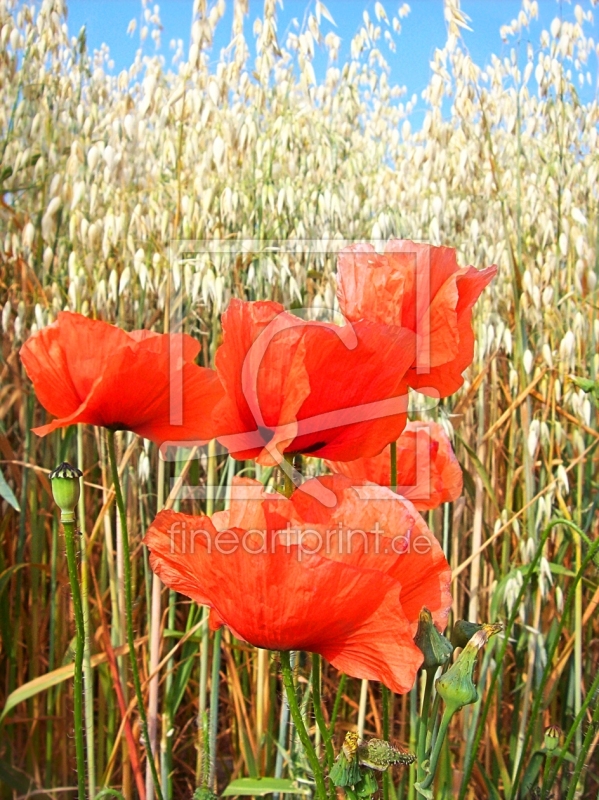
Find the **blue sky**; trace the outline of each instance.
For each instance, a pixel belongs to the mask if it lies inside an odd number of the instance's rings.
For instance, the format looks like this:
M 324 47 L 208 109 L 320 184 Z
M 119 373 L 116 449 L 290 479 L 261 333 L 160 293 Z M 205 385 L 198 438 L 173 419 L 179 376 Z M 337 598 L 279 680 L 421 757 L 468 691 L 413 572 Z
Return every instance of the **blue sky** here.
M 391 67 L 391 82 L 407 86 L 409 98 L 413 93 L 420 93 L 427 84 L 430 76 L 429 62 L 436 47 L 442 47 L 446 37 L 442 0 L 412 0 L 410 14 L 402 22 L 402 33 L 396 37 L 397 52 L 393 54 L 382 47 Z M 85 24 L 90 49 L 98 48 L 103 42 L 109 46 L 116 74 L 130 64 L 139 45 L 139 28 L 133 36 L 127 36 L 127 26 L 132 18 L 140 19 L 140 0 L 67 0 L 69 30 L 74 35 Z M 462 0 L 461 8 L 471 19 L 472 32 L 464 31 L 464 37 L 473 58 L 480 66 L 487 63 L 492 52 L 500 56 L 509 56 L 511 45 L 501 42 L 499 28 L 517 16 L 521 6 L 520 0 Z M 340 61 L 349 53 L 349 41 L 361 26 L 363 10 L 367 9 L 374 20 L 374 0 L 329 0 L 325 3 L 338 26 L 334 28 L 323 19 L 322 31 L 334 30 L 343 39 Z M 193 0 L 164 0 L 159 4 L 163 27 L 161 51 L 169 64 L 172 56 L 168 43 L 173 39 L 181 39 L 188 45 Z M 530 28 L 530 39 L 536 47 L 542 28 L 548 28 L 554 16 L 562 14 L 564 18 L 573 19 L 574 4 L 563 0 L 539 0 L 539 18 Z M 313 9 L 315 3 L 308 0 L 284 0 L 284 8 L 278 10 L 279 35 L 290 27 L 294 18 L 301 24 L 307 10 Z M 220 24 L 214 55 L 216 61 L 219 49 L 229 42 L 232 0 L 227 0 L 227 12 Z M 259 0 L 249 0 L 250 12 L 246 27 L 247 40 L 252 42 L 252 23 L 261 14 L 263 3 Z M 397 0 L 392 3 L 382 1 L 390 16 L 403 4 Z M 148 36 L 143 51 L 150 55 L 155 52 L 154 44 Z M 594 39 L 598 39 L 599 7 L 595 10 Z M 596 91 L 596 86 L 584 90 L 582 99 L 589 100 Z M 592 75 L 597 76 L 596 59 L 589 67 Z M 589 0 L 579 0 L 584 9 L 591 8 Z M 315 65 L 318 74 L 319 62 L 316 58 Z

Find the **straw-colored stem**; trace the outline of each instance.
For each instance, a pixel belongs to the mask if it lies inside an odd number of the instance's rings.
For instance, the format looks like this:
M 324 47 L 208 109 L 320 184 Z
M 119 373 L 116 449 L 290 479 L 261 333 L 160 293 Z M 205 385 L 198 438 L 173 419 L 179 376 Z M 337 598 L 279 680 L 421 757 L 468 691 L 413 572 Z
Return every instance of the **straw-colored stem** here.
M 360 693 L 358 711 L 358 721 L 357 725 L 359 738 L 363 738 L 364 734 L 368 695 L 368 679 L 362 679 L 360 686 Z

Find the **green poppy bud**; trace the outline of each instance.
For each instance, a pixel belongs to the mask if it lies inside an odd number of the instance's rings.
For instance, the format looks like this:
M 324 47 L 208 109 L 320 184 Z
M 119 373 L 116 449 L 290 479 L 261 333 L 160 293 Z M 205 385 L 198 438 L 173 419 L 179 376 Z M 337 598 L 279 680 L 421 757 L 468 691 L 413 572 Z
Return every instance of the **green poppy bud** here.
M 454 648 L 464 648 L 475 633 L 482 629 L 482 625 L 477 623 L 470 622 L 466 620 L 458 620 L 454 625 L 451 632 L 451 642 Z
M 438 631 L 434 624 L 431 612 L 427 608 L 423 607 L 420 613 L 417 632 L 414 638 L 414 642 L 424 655 L 423 668 L 436 670 L 439 666 L 443 666 L 450 658 L 453 652 L 453 647 L 449 640 Z
M 416 760 L 413 754 L 401 750 L 385 740 L 374 738 L 360 744 L 358 751 L 358 758 L 360 765 L 373 770 L 384 771 L 390 766 L 396 764 L 411 764 Z
M 61 522 L 72 522 L 76 519 L 74 512 L 80 497 L 80 479 L 83 473 L 78 469 L 65 462 L 63 462 L 50 473 L 49 477 L 51 481 L 52 491 L 54 499 L 61 511 Z
M 437 691 L 444 701 L 449 711 L 453 714 L 464 706 L 475 702 L 478 698 L 478 692 L 473 680 L 473 672 L 479 650 L 487 643 L 490 637 L 501 630 L 501 624 L 484 625 L 472 637 L 448 671 L 437 681 Z
M 544 741 L 544 746 L 547 753 L 551 753 L 558 748 L 562 734 L 562 730 L 556 725 L 551 725 L 545 730 Z

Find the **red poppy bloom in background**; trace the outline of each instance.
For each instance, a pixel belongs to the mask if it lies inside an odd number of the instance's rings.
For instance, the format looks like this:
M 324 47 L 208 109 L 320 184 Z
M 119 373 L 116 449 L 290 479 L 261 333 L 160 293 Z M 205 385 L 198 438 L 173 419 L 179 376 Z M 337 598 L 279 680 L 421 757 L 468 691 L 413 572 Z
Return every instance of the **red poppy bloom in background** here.
M 363 321 L 345 326 L 303 320 L 287 312 L 277 303 L 232 300 L 222 319 L 223 341 L 216 354 L 216 369 L 226 393 L 215 410 L 219 441 L 238 459 L 256 458 L 262 464 L 278 463 L 282 453 L 304 453 L 343 460 L 376 454 L 401 433 L 407 420 L 408 388 L 405 375 L 414 358 L 414 334 L 410 331 Z
M 497 273 L 496 265 L 479 271 L 473 267 L 458 267 L 455 249 L 415 243 L 407 240 L 389 240 L 383 254 L 378 254 L 370 244 L 356 244 L 342 250 L 338 259 L 338 298 L 342 313 L 351 321 L 362 319 L 408 328 L 417 334 L 416 357 L 408 376 L 410 386 L 432 396 L 445 397 L 455 392 L 463 383 L 462 372 L 472 363 L 474 352 L 474 337 L 472 329 L 472 308 L 483 290 Z
M 353 677 L 379 680 L 396 692 L 407 692 L 412 686 L 423 657 L 413 640 L 422 606 L 429 608 L 437 625 L 443 630 L 451 603 L 450 588 L 451 571 L 439 545 L 414 506 L 381 486 L 365 485 L 356 490 L 349 479 L 338 475 L 309 480 L 305 486 L 318 480 L 334 493 L 337 502 L 332 511 L 315 500 L 311 491 L 296 490 L 290 499 L 264 492 L 259 481 L 237 479 L 233 486 L 230 510 L 207 517 L 194 517 L 166 510 L 157 515 L 144 540 L 150 551 L 150 565 L 167 586 L 211 608 L 211 628 L 227 625 L 235 636 L 261 648 L 276 650 L 304 650 L 321 654 L 335 667 Z
M 69 312 L 61 312 L 55 322 L 32 335 L 21 348 L 20 356 L 42 406 L 59 419 L 32 430 L 41 436 L 74 423 L 87 423 L 116 430 L 129 430 L 158 443 L 213 438 L 212 409 L 223 393 L 215 371 L 197 366 L 194 362 L 201 345 L 188 335 L 174 337 L 147 331 L 126 332 L 116 326 Z M 171 356 L 176 362 L 171 370 Z
M 412 502 L 419 511 L 434 509 L 443 503 L 453 501 L 461 495 L 463 486 L 462 470 L 452 448 L 448 437 L 440 424 L 433 422 L 408 422 L 404 431 L 397 441 L 397 492 Z M 327 465 L 333 472 L 343 474 L 358 484 L 367 481 L 387 487 L 391 487 L 390 450 L 390 445 L 376 457 L 358 459 L 350 462 L 326 461 Z

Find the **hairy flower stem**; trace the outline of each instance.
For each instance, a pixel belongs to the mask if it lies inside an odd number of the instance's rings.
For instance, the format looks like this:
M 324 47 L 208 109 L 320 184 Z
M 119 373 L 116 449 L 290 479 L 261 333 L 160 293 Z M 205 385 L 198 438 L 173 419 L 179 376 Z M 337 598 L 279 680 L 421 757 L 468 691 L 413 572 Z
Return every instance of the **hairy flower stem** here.
M 382 732 L 384 741 L 389 741 L 390 737 L 390 709 L 392 694 L 388 688 L 381 684 L 382 708 Z M 383 774 L 382 780 L 383 796 L 383 800 L 389 800 L 390 792 L 390 780 L 391 776 L 388 768 Z
M 114 438 L 114 432 L 108 430 L 108 449 L 117 506 L 120 518 L 123 542 L 125 598 L 127 637 L 132 674 L 148 762 L 151 768 L 155 791 L 159 800 L 164 800 L 161 789 L 151 747 L 138 666 L 135 655 L 135 646 L 133 624 L 133 613 L 131 560 L 125 507 L 120 483 Z
M 426 744 L 428 724 L 435 669 L 427 669 L 425 672 L 426 676 L 423 700 L 418 727 L 417 754 L 417 781 L 420 783 L 425 777 L 425 771 L 423 765 L 426 755 Z
M 222 632 L 222 628 L 219 628 L 214 635 L 213 643 L 212 666 L 210 697 L 209 743 L 209 772 L 208 787 L 216 791 L 216 756 L 218 725 L 218 713 L 220 681 L 221 648 Z
M 327 764 L 329 770 L 332 768 L 335 760 L 334 751 L 331 739 L 331 734 L 324 718 L 321 701 L 321 656 L 318 654 L 312 654 L 312 688 L 314 712 L 316 722 L 321 733 L 325 748 Z M 336 797 L 336 791 L 331 797 Z M 333 785 L 331 784 L 332 791 L 334 791 Z
M 337 691 L 333 707 L 329 729 L 329 734 L 332 740 L 334 736 L 336 720 L 339 712 L 347 679 L 347 674 L 342 673 L 338 684 Z
M 77 566 L 75 521 L 63 521 L 68 573 L 72 593 L 76 631 L 76 642 L 74 668 L 74 717 L 78 794 L 79 800 L 85 800 L 86 795 L 85 780 L 86 771 L 84 745 L 83 704 L 83 666 L 85 629 L 81 596 Z
M 327 800 L 327 793 L 323 771 L 305 726 L 303 718 L 297 700 L 290 659 L 290 651 L 280 651 L 280 655 L 283 683 L 285 688 L 291 714 L 297 732 L 314 775 L 316 786 L 316 794 L 319 800 Z
M 457 708 L 450 706 L 445 709 L 441 722 L 438 734 L 435 742 L 428 769 L 428 775 L 422 783 L 418 783 L 418 788 L 427 789 L 433 782 L 442 746 L 452 717 Z M 419 770 L 420 772 L 420 763 Z

